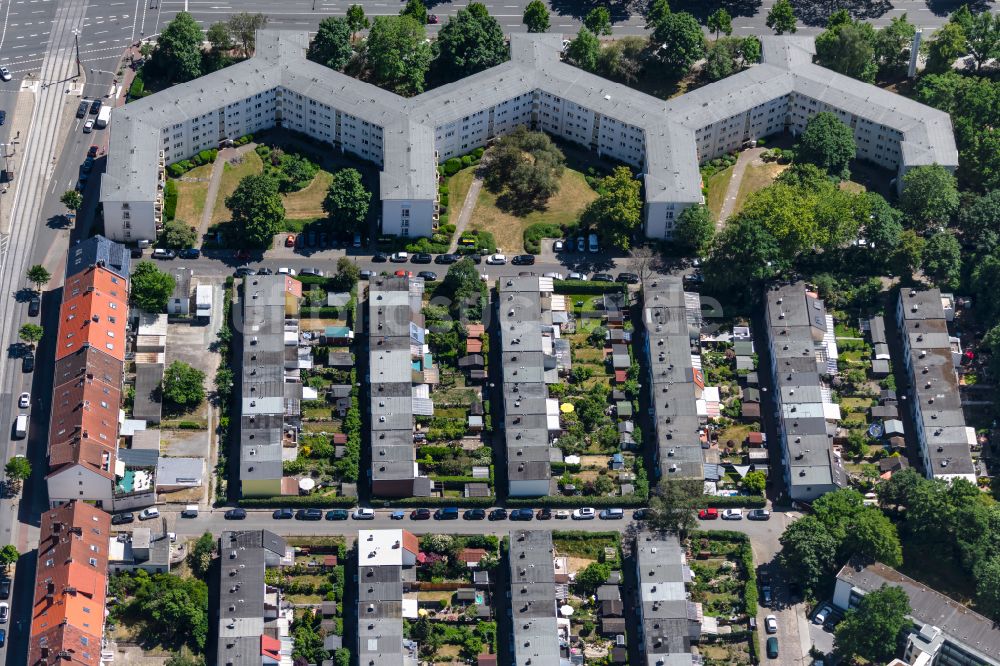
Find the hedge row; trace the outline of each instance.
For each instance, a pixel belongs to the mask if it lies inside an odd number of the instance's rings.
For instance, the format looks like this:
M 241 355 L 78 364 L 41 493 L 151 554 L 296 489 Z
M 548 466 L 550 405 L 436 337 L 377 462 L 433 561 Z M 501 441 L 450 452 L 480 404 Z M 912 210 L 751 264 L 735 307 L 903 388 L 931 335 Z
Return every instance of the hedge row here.
M 546 496 L 535 498 L 508 498 L 505 505 L 509 508 L 528 507 L 567 508 L 589 507 L 604 508 L 636 508 L 647 505 L 648 498 L 638 495 L 621 497 L 615 496 Z
M 164 215 L 167 221 L 172 221 L 175 217 L 178 200 L 178 191 L 176 182 L 169 180 L 165 183 L 164 194 Z
M 571 280 L 555 280 L 553 284 L 555 293 L 560 294 L 572 293 L 573 294 L 603 294 L 624 291 L 623 283 L 596 282 Z
M 287 496 L 278 496 L 263 498 L 242 498 L 237 503 L 243 508 L 276 508 L 299 507 L 306 508 L 354 507 L 357 503 L 357 498 L 341 496 L 300 496 L 291 495 Z
M 596 532 L 592 532 L 577 530 L 554 530 L 558 532 L 558 537 L 560 540 L 573 541 L 587 541 L 599 539 L 608 539 L 620 542 L 622 534 L 616 531 Z
M 708 495 L 704 497 L 703 502 L 706 506 L 714 508 L 764 508 L 766 505 L 766 498 L 762 495 L 713 496 Z
M 494 506 L 496 501 L 494 497 L 409 497 L 407 498 L 373 498 L 371 503 L 374 508 L 417 507 L 450 507 L 473 508 L 488 508 Z
M 582 464 L 571 464 L 563 462 L 552 462 L 550 465 L 553 475 L 560 475 L 566 472 L 573 474 L 579 473 L 582 469 Z
M 216 160 L 218 153 L 218 149 L 207 149 L 201 151 L 188 159 L 179 161 L 172 164 L 167 167 L 170 176 L 176 178 L 196 167 L 212 163 Z

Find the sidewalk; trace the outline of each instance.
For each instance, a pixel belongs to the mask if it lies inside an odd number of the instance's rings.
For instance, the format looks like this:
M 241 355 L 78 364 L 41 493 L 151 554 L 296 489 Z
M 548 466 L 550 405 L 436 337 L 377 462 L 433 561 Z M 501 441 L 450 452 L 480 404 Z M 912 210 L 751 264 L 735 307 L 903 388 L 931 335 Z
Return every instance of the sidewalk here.
M 224 172 L 224 165 L 234 158 L 240 157 L 253 149 L 256 144 L 248 144 L 233 148 L 224 148 L 220 150 L 214 163 L 203 209 L 197 232 L 197 238 L 201 240 L 207 232 L 210 225 L 217 198 L 222 176 Z
M 21 173 L 21 167 L 23 163 L 23 153 L 22 146 L 26 143 L 35 106 L 35 91 L 38 85 L 38 81 L 25 81 L 17 94 L 14 111 L 10 116 L 10 123 L 9 144 L 3 147 L 6 156 L 11 156 L 7 161 L 7 166 L 14 171 L 15 175 L 13 182 L 3 183 L 0 187 L 1 194 L 0 199 L 0 232 L 9 235 L 15 195 Z
M 765 148 L 754 148 L 743 151 L 739 155 L 736 163 L 734 166 L 732 175 L 728 184 L 723 205 L 720 211 L 719 218 L 717 225 L 717 231 L 720 231 L 724 223 L 732 214 L 747 165 L 756 159 L 764 152 Z
M 478 168 L 470 185 L 457 220 L 455 221 L 456 229 L 449 246 L 448 253 L 456 253 L 458 241 L 460 239 L 470 220 L 473 211 L 478 200 L 478 197 L 483 185 L 483 180 L 478 174 Z

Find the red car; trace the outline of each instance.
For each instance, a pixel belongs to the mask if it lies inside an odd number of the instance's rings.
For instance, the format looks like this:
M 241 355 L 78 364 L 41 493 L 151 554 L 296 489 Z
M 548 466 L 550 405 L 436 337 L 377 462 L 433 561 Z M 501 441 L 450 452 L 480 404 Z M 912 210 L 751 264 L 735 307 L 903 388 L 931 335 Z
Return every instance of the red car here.
M 699 519 L 704 520 L 714 520 L 719 518 L 719 514 L 718 509 L 714 508 L 709 508 L 705 509 L 699 510 L 698 515 Z
M 397 277 L 404 277 L 411 278 L 413 277 L 413 273 L 411 271 L 399 270 L 393 274 Z
M 296 242 L 296 238 L 294 234 L 290 234 L 286 237 L 285 244 L 286 247 L 294 247 Z
M 429 25 L 430 24 L 438 24 L 439 22 L 439 17 L 435 14 L 429 14 L 427 20 Z
M 87 156 L 90 157 L 96 157 L 99 149 L 100 148 L 96 145 L 91 145 L 88 151 Z
M 236 251 L 235 258 L 241 261 L 245 261 L 249 260 L 250 256 L 248 251 L 244 249 Z

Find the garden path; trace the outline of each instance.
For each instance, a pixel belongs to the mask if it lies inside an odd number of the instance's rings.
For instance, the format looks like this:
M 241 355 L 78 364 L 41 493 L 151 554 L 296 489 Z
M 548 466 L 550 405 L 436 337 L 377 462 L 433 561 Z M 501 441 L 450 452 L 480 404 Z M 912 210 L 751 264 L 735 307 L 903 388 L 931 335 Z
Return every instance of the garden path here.
M 214 163 L 200 222 L 196 238 L 202 238 L 209 228 L 224 170 L 224 165 L 232 158 L 241 156 L 254 149 L 257 144 L 251 142 L 242 146 L 229 148 L 224 148 L 220 150 Z
M 721 230 L 722 226 L 732 213 L 738 196 L 746 167 L 753 161 L 759 159 L 764 150 L 763 148 L 753 148 L 741 152 L 738 157 L 728 184 L 723 204 L 719 215 L 719 219 L 717 223 L 717 231 Z
M 479 169 L 477 169 L 462 206 L 460 213 L 456 222 L 456 230 L 452 237 L 448 252 L 453 254 L 457 249 L 458 242 L 467 226 L 477 202 L 479 194 L 483 185 L 483 180 L 479 174 Z

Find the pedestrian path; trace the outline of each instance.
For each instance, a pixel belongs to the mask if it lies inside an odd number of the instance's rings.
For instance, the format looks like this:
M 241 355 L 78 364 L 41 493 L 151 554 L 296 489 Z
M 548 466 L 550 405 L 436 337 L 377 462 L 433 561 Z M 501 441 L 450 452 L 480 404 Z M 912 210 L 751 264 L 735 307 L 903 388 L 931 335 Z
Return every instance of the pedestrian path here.
M 456 229 L 449 246 L 449 253 L 456 253 L 458 241 L 470 221 L 472 213 L 475 207 L 478 197 L 483 185 L 483 181 L 479 174 L 479 170 L 477 169 L 465 198 L 457 220 L 455 221 Z
M 197 238 L 201 240 L 207 232 L 211 224 L 212 214 L 214 210 L 225 165 L 230 159 L 241 157 L 254 148 L 252 143 L 234 148 L 224 148 L 220 150 L 214 163 L 198 229 Z
M 721 229 L 727 219 L 732 215 L 746 168 L 752 161 L 759 158 L 764 151 L 764 148 L 753 148 L 741 152 L 738 157 L 728 184 L 723 205 L 720 211 L 719 218 L 717 225 L 717 232 Z

